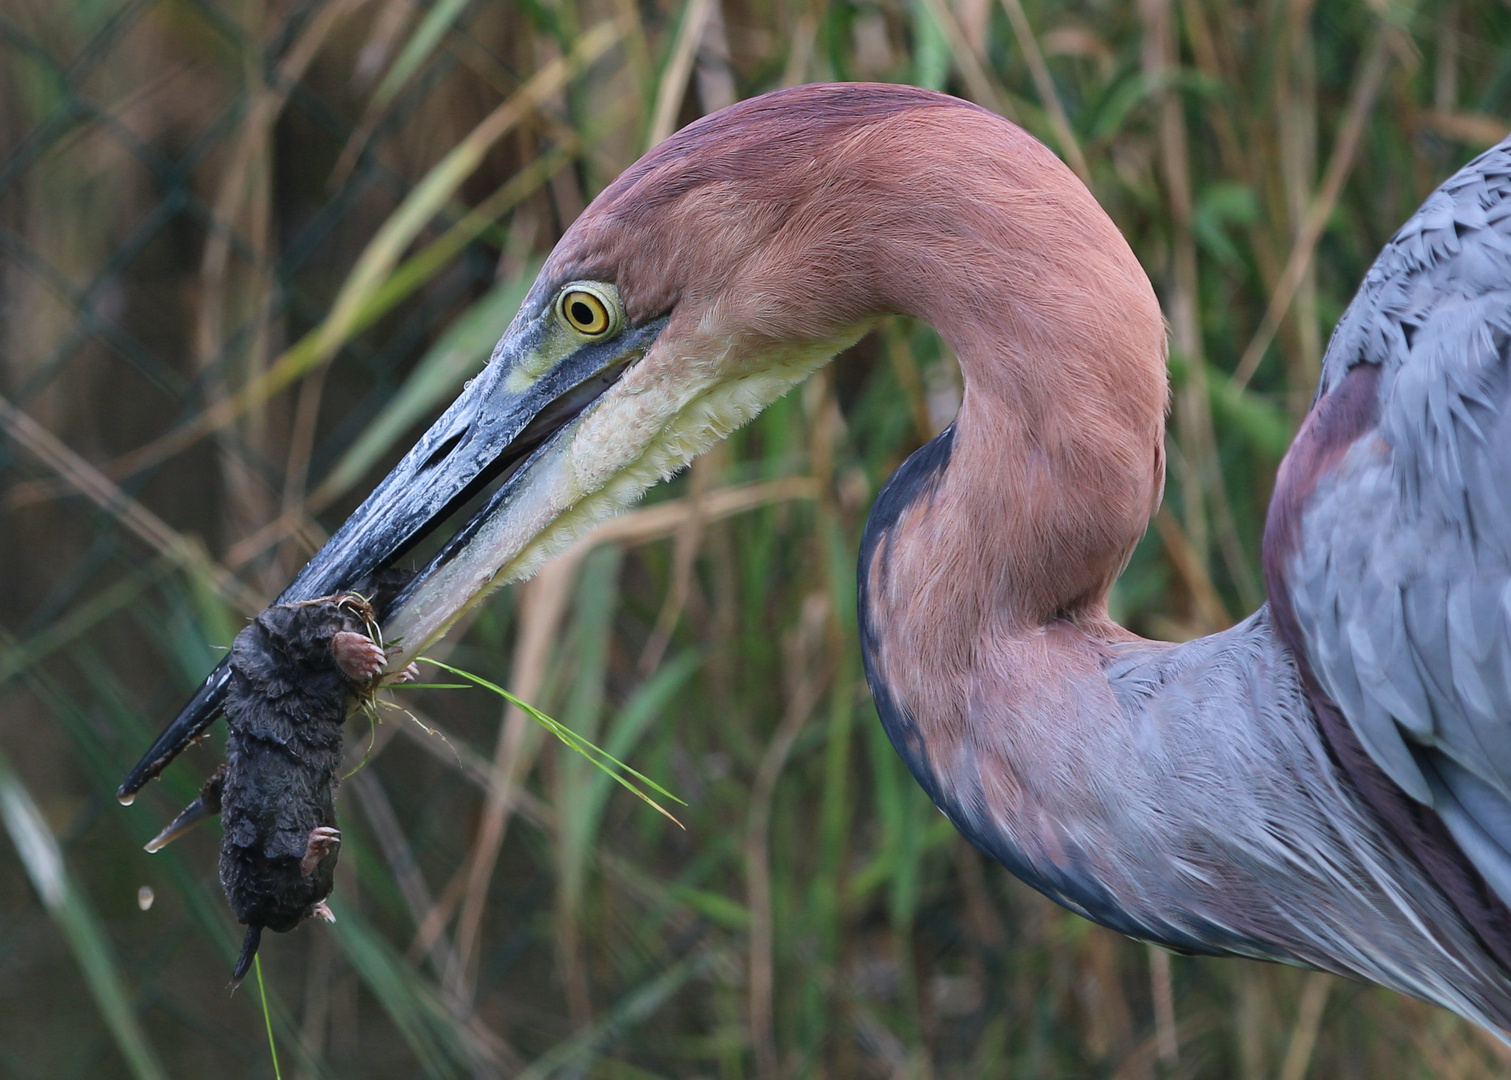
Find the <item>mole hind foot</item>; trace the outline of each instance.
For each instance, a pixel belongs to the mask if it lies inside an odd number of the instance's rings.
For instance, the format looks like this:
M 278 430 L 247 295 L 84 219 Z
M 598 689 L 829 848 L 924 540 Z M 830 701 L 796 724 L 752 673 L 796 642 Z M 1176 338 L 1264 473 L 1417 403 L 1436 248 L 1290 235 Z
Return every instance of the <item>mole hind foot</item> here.
M 337 921 L 335 915 L 328 905 L 326 901 L 322 900 L 315 904 L 310 911 L 310 917 L 318 918 L 329 923 L 334 923 Z
M 300 863 L 301 874 L 306 877 L 311 876 L 322 859 L 339 847 L 341 838 L 338 830 L 331 827 L 321 826 L 313 829 L 308 840 L 306 852 Z
M 387 663 L 386 654 L 380 645 L 363 633 L 342 630 L 333 635 L 331 646 L 336 664 L 347 678 L 358 684 L 367 684 L 382 673 Z

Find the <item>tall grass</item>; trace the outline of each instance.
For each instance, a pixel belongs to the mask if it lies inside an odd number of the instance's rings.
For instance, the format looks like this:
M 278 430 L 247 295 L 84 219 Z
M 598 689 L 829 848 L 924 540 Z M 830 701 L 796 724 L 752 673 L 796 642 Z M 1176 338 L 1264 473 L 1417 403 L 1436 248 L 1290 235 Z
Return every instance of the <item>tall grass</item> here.
M 0 0 L 0 500 L 0 733 L 27 836 L 57 837 L 73 918 L 19 872 L 37 853 L 0 853 L 17 872 L 0 876 L 0 1070 L 23 1076 L 268 1074 L 263 1021 L 253 995 L 222 992 L 238 938 L 214 879 L 214 827 L 150 858 L 139 850 L 220 758 L 214 746 L 189 752 L 127 812 L 109 798 L 122 773 L 224 647 L 486 356 L 546 251 L 592 194 L 668 130 L 740 96 L 814 79 L 885 79 L 941 87 L 996 108 L 1048 143 L 1082 175 L 1125 232 L 1159 289 L 1173 338 L 1168 499 L 1115 593 L 1116 613 L 1140 633 L 1181 639 L 1222 627 L 1261 600 L 1257 542 L 1275 466 L 1311 395 L 1327 334 L 1380 245 L 1434 185 L 1511 123 L 1511 9 L 1495 1 L 1139 0 L 593 0 L 80 1 Z M 343 788 L 336 923 L 265 940 L 271 1030 L 291 1075 L 337 1076 L 856 1077 L 1492 1077 L 1507 1061 L 1486 1038 L 1438 1010 L 1320 975 L 1156 954 L 1058 910 L 965 846 L 912 782 L 876 722 L 859 667 L 854 616 L 854 556 L 870 498 L 896 464 L 947 421 L 960 392 L 954 362 L 927 326 L 894 319 L 677 479 L 476 616 L 443 657 L 508 688 L 688 800 L 680 831 L 489 694 L 422 691 L 402 702 L 441 737 L 386 716 L 370 764 Z

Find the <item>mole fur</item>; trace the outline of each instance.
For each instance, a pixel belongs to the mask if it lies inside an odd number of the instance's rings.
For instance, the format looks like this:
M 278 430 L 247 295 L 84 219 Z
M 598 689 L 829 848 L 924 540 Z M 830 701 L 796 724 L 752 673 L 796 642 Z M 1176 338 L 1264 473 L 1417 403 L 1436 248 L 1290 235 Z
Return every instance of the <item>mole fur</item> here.
M 229 730 L 226 765 L 205 787 L 213 785 L 218 776 L 224 831 L 219 867 L 221 883 L 238 921 L 249 928 L 233 974 L 233 985 L 240 982 L 252 963 L 264 928 L 286 933 L 312 914 L 332 891 L 338 844 L 334 799 L 343 747 L 342 728 L 354 693 L 369 689 L 373 681 L 352 679 L 337 661 L 332 642 L 342 632 L 365 634 L 374 621 L 371 607 L 360 596 L 346 594 L 265 609 L 235 640 L 230 653 L 232 676 L 224 707 Z

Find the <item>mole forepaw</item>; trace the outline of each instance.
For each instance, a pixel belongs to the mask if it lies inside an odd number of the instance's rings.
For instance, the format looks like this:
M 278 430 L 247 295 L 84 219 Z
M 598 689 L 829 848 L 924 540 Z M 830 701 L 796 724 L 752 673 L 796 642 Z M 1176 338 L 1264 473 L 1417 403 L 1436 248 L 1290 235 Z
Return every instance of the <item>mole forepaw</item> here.
M 312 875 L 322 859 L 333 852 L 339 847 L 341 840 L 340 832 L 332 827 L 321 826 L 313 829 L 308 840 L 306 852 L 300 863 L 301 874 L 307 878 Z
M 387 658 L 383 648 L 365 634 L 351 631 L 339 631 L 332 637 L 332 651 L 337 665 L 347 678 L 358 684 L 367 684 L 382 674 L 386 666 Z

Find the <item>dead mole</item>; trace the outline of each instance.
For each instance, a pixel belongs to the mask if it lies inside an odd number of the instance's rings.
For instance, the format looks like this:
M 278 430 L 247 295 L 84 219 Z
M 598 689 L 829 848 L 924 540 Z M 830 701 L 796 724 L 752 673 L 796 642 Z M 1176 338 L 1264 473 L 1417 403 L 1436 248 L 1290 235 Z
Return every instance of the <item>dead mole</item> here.
M 219 863 L 220 881 L 238 921 L 248 927 L 231 983 L 239 984 L 253 963 L 263 928 L 285 933 L 312 915 L 334 920 L 325 902 L 332 890 L 340 841 L 334 802 L 343 747 L 342 729 L 354 695 L 371 692 L 385 668 L 386 656 L 376 636 L 376 619 L 370 602 L 353 592 L 267 608 L 235 638 L 230 654 L 231 679 L 223 706 L 228 726 L 227 761 L 205 783 L 198 798 L 147 847 L 154 852 L 207 816 L 221 813 L 224 831 Z

